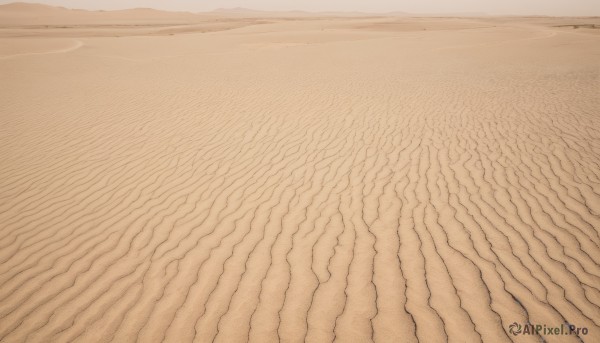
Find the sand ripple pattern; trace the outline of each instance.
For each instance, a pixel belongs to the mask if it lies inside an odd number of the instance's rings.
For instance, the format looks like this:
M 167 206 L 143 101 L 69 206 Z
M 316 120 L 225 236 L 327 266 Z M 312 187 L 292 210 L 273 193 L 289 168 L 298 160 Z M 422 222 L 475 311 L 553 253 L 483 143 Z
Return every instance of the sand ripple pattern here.
M 87 38 L 67 53 L 11 58 L 0 63 L 0 268 L 0 342 L 535 342 L 596 342 L 600 340 L 600 46 L 595 36 L 540 33 L 534 29 L 504 28 L 398 34 L 383 32 L 327 32 L 300 31 L 302 23 L 261 25 L 262 32 L 240 30 L 216 34 L 145 38 Z M 588 336 L 513 336 L 508 333 L 510 323 L 575 324 L 589 329 Z M 287 43 L 285 48 L 256 50 L 250 46 Z

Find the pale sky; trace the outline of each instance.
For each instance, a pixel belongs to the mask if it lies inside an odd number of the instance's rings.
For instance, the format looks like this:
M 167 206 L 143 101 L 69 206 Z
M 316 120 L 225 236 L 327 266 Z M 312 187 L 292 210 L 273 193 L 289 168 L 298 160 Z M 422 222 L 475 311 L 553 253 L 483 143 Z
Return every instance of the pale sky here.
M 484 12 L 490 14 L 533 14 L 562 16 L 575 15 L 585 16 L 600 15 L 600 0 L 39 0 L 35 1 L 27 1 L 74 8 L 91 9 L 119 9 L 141 7 L 148 7 L 157 9 L 191 11 L 195 12 L 212 10 L 218 8 L 224 8 L 241 7 L 262 10 L 297 10 L 320 11 L 355 11 L 376 12 L 399 11 L 415 13 L 433 13 Z M 15 2 L 14 0 L 0 0 L 0 4 Z

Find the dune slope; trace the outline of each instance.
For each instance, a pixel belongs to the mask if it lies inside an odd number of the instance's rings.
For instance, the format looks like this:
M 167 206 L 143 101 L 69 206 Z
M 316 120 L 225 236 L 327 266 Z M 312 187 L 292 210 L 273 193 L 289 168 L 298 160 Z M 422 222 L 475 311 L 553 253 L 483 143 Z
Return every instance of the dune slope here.
M 600 46 L 597 35 L 547 26 L 478 20 L 471 25 L 451 19 L 410 20 L 381 30 L 380 19 L 300 19 L 209 33 L 166 36 L 47 38 L 42 29 L 32 38 L 3 38 L 0 69 L 0 342 L 302 342 L 535 342 L 540 335 L 513 336 L 508 329 L 513 322 L 557 326 L 567 323 L 588 329 L 586 335 L 542 335 L 547 342 L 600 341 Z

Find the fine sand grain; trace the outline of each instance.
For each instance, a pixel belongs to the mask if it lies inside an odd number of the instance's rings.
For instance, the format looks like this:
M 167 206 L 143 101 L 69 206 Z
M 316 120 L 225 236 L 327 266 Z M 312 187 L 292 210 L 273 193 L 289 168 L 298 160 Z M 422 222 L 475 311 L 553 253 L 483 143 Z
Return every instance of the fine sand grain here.
M 0 28 L 0 342 L 417 342 L 600 342 L 600 39 L 597 18 L 251 18 L 240 15 L 215 19 L 209 15 L 137 13 L 129 25 L 125 14 L 95 15 L 93 24 L 78 23 L 67 14 L 26 16 L 27 9 L 12 7 L 0 16 L 14 20 Z M 567 323 L 587 329 L 587 335 L 511 335 L 508 330 L 512 322 L 557 326 Z

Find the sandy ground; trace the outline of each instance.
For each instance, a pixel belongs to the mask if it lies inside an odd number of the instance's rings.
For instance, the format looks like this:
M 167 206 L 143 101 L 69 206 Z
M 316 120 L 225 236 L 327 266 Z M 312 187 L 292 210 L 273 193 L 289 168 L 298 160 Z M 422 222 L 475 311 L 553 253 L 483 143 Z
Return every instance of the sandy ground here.
M 599 342 L 600 336 L 600 41 L 597 18 L 388 18 L 204 19 L 191 22 L 176 23 L 126 27 L 122 24 L 72 24 L 59 28 L 31 22 L 0 27 L 0 342 L 372 342 L 540 342 Z M 567 323 L 589 330 L 587 335 L 512 335 L 508 330 L 512 322 L 557 326 Z M 217 22 L 219 29 L 197 29 Z

